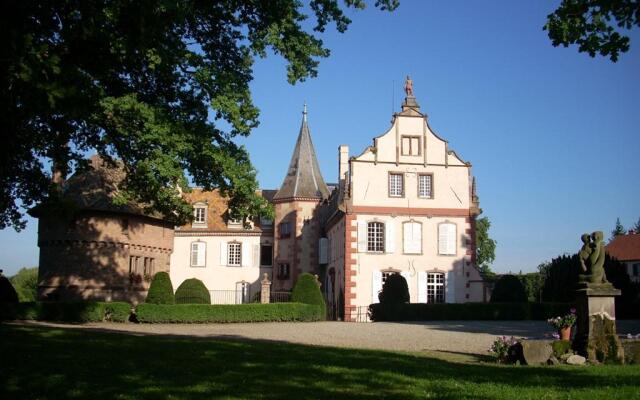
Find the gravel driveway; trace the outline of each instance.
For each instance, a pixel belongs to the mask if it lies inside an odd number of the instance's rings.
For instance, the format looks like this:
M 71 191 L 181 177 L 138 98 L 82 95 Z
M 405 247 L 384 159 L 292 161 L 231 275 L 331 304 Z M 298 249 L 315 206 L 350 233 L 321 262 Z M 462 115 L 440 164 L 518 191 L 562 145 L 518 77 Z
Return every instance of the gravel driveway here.
M 199 324 L 136 324 L 94 323 L 79 325 L 72 325 L 36 322 L 21 322 L 21 324 L 117 332 L 141 335 L 160 335 L 206 337 L 222 339 L 249 339 L 281 341 L 304 344 L 344 347 L 407 351 L 435 350 L 475 354 L 487 354 L 487 350 L 496 336 L 505 335 L 519 337 L 542 337 L 551 330 L 545 321 L 439 321 L 433 322 L 399 323 L 354 323 L 332 322 L 294 323 Z M 618 321 L 618 331 L 623 334 L 630 333 L 635 334 L 640 333 L 640 320 Z

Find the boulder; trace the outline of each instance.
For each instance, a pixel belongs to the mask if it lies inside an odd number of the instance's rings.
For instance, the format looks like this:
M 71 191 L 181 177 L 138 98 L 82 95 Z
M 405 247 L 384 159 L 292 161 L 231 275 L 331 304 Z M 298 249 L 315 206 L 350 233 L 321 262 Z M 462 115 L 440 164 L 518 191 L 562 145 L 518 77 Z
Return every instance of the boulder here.
M 511 352 L 510 350 L 510 356 L 516 360 L 520 361 L 521 364 L 528 365 L 546 365 L 553 353 L 550 340 L 523 340 L 514 346 Z
M 582 356 L 574 354 L 574 355 L 569 356 L 566 361 L 567 364 L 572 365 L 584 365 L 586 362 L 586 358 Z

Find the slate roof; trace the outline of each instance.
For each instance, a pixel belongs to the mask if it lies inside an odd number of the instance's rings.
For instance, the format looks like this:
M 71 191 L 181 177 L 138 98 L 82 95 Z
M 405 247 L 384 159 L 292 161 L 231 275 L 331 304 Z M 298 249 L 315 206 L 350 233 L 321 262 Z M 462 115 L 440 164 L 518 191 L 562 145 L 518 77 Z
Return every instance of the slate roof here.
M 274 197 L 274 200 L 293 198 L 309 198 L 326 199 L 329 195 L 329 191 L 322 176 L 312 142 L 307 120 L 306 105 L 305 108 L 302 123 L 295 147 L 293 152 L 287 174 L 280 188 Z
M 633 234 L 620 235 L 616 236 L 606 247 L 606 251 L 610 256 L 614 257 L 620 261 L 629 261 L 640 260 L 640 234 Z

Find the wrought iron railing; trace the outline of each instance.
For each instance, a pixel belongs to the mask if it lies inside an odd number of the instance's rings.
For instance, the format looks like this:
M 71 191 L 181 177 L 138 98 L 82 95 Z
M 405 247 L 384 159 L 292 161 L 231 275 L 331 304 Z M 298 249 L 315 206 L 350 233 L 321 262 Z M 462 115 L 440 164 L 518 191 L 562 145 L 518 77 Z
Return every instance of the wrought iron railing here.
M 368 306 L 346 306 L 345 309 L 344 322 L 371 322 L 368 312 Z
M 271 291 L 270 294 L 270 303 L 277 303 L 290 302 L 291 300 L 291 291 Z
M 243 304 L 251 302 L 251 297 L 250 290 L 209 290 L 210 295 L 211 299 L 211 304 Z

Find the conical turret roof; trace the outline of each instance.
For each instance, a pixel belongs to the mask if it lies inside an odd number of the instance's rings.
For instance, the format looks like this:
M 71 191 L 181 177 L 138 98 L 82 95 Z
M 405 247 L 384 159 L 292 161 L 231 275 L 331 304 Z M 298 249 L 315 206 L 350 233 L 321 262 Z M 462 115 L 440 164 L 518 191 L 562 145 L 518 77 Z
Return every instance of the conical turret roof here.
M 295 147 L 292 155 L 287 174 L 282 185 L 274 197 L 274 200 L 293 198 L 310 198 L 325 199 L 329 197 L 329 192 L 321 173 L 313 145 L 307 121 L 307 112 L 305 103 L 302 123 Z

